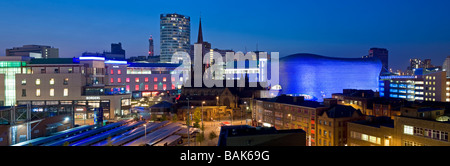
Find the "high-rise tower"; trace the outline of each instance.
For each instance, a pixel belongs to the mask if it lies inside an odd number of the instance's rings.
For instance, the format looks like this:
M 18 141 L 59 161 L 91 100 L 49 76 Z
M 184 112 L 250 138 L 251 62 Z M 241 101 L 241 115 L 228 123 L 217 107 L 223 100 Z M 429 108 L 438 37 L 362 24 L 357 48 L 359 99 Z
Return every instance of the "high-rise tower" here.
M 149 39 L 149 49 L 148 56 L 153 57 L 154 55 L 154 47 L 152 35 L 151 35 Z
M 371 58 L 374 57 L 380 59 L 382 64 L 382 68 L 381 73 L 387 72 L 389 71 L 388 60 L 388 50 L 384 48 L 371 48 L 369 51 L 369 55 L 367 56 Z
M 160 62 L 165 63 L 170 62 L 172 57 L 175 52 L 183 52 L 190 53 L 190 17 L 178 14 L 174 14 L 161 14 L 160 17 L 160 50 L 161 48 Z

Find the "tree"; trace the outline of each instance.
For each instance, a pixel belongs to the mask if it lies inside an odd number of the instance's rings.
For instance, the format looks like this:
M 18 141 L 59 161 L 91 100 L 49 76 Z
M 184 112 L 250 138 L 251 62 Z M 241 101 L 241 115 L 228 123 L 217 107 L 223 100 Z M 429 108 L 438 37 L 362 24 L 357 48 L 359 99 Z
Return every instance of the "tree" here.
M 211 131 L 209 135 L 209 140 L 213 140 L 213 139 L 217 138 L 217 134 L 213 131 Z
M 194 123 L 193 127 L 196 128 L 200 128 L 201 115 L 201 111 L 198 109 L 197 108 L 194 112 Z
M 166 121 L 167 120 L 167 116 L 166 115 L 162 115 L 161 121 Z
M 63 146 L 69 146 L 71 144 L 67 141 L 65 142 L 64 142 Z
M 172 118 L 172 122 L 174 122 L 174 123 L 178 121 L 178 119 L 177 114 L 174 114 Z
M 203 142 L 205 139 L 204 132 L 200 132 L 196 137 L 196 141 L 199 142 L 200 145 L 202 141 Z
M 108 136 L 107 141 L 107 143 L 108 141 L 107 146 L 113 146 L 112 143 L 111 138 L 112 140 L 111 136 Z

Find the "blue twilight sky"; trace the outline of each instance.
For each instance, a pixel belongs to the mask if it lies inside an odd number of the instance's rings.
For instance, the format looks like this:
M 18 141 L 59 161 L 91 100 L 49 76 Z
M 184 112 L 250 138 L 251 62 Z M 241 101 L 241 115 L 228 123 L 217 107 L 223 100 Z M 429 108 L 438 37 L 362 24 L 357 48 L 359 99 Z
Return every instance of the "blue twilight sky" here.
M 236 51 L 255 50 L 258 42 L 259 50 L 279 52 L 281 56 L 297 53 L 311 53 L 335 57 L 360 57 L 366 55 L 370 47 L 380 47 L 389 49 L 390 68 L 405 70 L 410 58 L 431 58 L 434 65 L 442 65 L 445 57 L 450 55 L 450 0 L 444 0 L 290 0 L 261 0 L 257 1 L 237 0 L 202 0 L 198 1 L 182 0 L 36 0 L 2 0 L 0 4 L 0 50 L 30 44 L 50 45 L 60 49 L 60 57 L 68 57 L 79 56 L 86 51 L 94 52 L 109 51 L 111 43 L 121 42 L 127 53 L 127 57 L 148 54 L 148 39 L 151 34 L 155 40 L 155 52 L 159 55 L 159 14 L 177 12 L 191 17 L 191 44 L 196 42 L 200 12 L 202 19 L 204 39 L 212 44 L 212 48 L 231 49 Z M 0 56 L 4 56 L 6 51 L 0 51 Z

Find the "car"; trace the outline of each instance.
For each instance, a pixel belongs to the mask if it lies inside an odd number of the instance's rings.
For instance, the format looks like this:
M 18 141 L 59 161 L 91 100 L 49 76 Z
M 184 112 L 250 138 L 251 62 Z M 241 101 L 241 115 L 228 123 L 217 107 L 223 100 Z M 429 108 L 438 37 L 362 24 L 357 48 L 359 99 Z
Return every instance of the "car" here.
M 230 126 L 232 125 L 228 122 L 222 122 L 221 121 L 220 126 Z

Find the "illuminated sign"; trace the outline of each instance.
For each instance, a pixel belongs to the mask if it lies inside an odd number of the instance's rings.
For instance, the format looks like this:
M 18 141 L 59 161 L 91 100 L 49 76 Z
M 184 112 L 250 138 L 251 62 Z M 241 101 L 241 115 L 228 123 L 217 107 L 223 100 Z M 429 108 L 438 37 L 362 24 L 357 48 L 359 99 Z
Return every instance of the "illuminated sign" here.
M 127 64 L 127 61 L 123 61 L 113 60 L 107 60 L 103 63 L 108 64 Z
M 103 57 L 79 57 L 79 60 L 103 60 L 104 62 L 105 58 Z
M 86 100 L 100 100 L 100 96 L 86 96 Z

